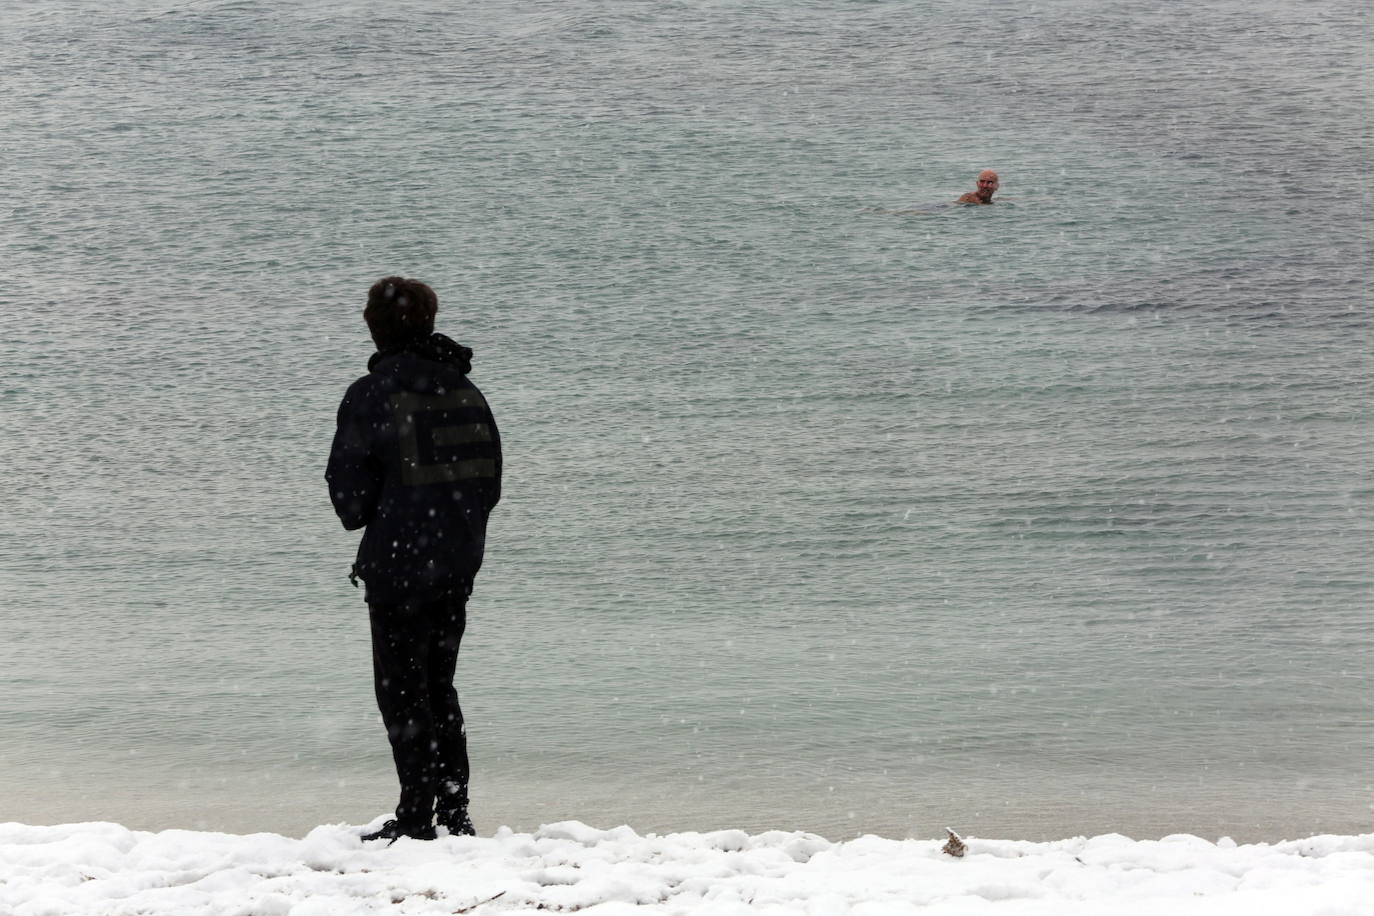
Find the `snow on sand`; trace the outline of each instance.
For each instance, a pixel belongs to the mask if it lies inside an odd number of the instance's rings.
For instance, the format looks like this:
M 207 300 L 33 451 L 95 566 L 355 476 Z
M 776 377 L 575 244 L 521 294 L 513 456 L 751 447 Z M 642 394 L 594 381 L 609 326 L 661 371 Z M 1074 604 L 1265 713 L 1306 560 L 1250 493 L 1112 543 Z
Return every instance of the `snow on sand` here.
M 725 831 L 641 836 L 626 826 L 604 831 L 570 820 L 523 835 L 502 827 L 493 837 L 361 845 L 356 827 L 322 826 L 299 840 L 272 834 L 236 835 L 183 831 L 139 832 L 106 822 L 44 827 L 0 823 L 0 914 L 19 916 L 202 914 L 218 916 L 347 916 L 351 914 L 495 914 L 532 911 L 598 914 L 940 914 L 1016 916 L 1184 916 L 1219 914 L 1254 916 L 1371 916 L 1374 912 L 1374 834 L 1240 846 L 1224 839 L 1216 844 L 1189 835 L 1137 842 L 1115 834 L 1046 843 L 969 839 L 962 859 L 941 853 L 942 840 L 893 840 L 870 836 L 837 843 L 806 833 Z

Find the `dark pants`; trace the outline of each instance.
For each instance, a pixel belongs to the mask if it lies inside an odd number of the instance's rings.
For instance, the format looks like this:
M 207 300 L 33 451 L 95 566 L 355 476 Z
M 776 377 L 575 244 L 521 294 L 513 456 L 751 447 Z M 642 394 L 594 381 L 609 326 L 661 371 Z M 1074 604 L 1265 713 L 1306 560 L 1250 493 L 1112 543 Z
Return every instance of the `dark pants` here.
M 463 716 L 453 682 L 460 643 L 465 627 L 466 591 L 462 591 L 431 600 L 394 605 L 369 604 L 376 696 L 392 749 L 401 790 L 395 816 L 404 824 L 430 824 L 436 804 L 441 811 L 467 806 L 469 771 Z

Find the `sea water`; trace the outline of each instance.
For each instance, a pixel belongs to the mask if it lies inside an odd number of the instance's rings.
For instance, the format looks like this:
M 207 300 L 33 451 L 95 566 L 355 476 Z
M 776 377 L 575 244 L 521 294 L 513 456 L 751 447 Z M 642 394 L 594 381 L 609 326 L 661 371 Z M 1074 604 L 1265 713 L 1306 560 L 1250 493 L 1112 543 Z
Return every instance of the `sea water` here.
M 395 803 L 395 778 L 372 696 L 365 604 L 346 578 L 357 537 L 337 526 L 322 478 L 338 399 L 371 354 L 360 312 L 367 285 L 389 272 L 425 278 L 440 294 L 439 328 L 475 349 L 474 374 L 502 423 L 507 473 L 459 664 L 479 830 L 568 819 L 658 831 L 726 827 L 934 836 L 946 825 L 977 835 L 1037 839 L 1108 832 L 1273 838 L 1371 829 L 1374 743 L 1374 383 L 1369 288 L 1374 13 L 1355 2 L 674 2 L 61 2 L 12 0 L 0 10 L 0 152 L 0 470 L 0 819 L 302 833 L 319 823 L 364 822 Z M 947 207 L 985 167 L 1002 174 L 994 207 Z

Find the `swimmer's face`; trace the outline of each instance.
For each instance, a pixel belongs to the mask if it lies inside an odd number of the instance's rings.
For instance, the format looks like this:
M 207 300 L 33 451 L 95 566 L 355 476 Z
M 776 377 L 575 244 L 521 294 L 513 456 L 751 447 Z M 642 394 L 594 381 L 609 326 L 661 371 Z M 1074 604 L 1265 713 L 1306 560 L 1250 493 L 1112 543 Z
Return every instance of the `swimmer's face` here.
M 977 176 L 977 187 L 980 192 L 988 193 L 995 192 L 999 187 L 998 177 L 996 173 L 991 171 L 984 171 Z

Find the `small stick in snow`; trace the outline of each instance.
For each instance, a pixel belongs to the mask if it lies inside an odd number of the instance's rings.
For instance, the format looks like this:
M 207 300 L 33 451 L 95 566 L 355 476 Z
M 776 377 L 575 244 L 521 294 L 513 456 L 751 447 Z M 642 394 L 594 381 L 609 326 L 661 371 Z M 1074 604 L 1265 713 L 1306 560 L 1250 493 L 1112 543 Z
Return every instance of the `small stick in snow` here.
M 507 891 L 502 891 L 491 897 L 473 904 L 467 907 L 462 908 L 452 911 L 456 914 L 461 914 L 468 913 L 503 896 Z
M 947 827 L 946 829 L 949 839 L 942 848 L 942 852 L 954 857 L 963 857 L 967 850 L 967 846 L 961 837 L 951 829 Z

